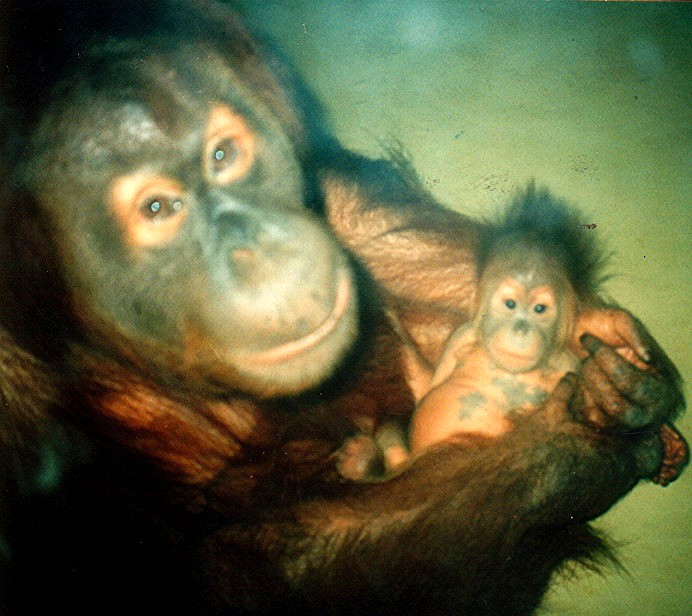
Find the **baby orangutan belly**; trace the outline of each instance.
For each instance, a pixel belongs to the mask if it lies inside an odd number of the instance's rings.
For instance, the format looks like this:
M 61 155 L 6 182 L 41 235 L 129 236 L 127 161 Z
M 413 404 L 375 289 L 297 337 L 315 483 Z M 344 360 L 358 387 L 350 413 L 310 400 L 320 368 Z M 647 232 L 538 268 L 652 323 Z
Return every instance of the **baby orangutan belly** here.
M 511 429 L 512 417 L 536 410 L 568 371 L 576 368 L 578 361 L 574 355 L 566 351 L 557 363 L 526 372 L 512 373 L 492 365 L 487 355 L 480 349 L 476 349 L 467 356 L 461 364 L 455 367 L 449 377 L 430 389 L 420 402 L 412 422 L 410 437 L 410 446 L 413 453 L 459 433 L 473 433 L 490 436 L 497 436 Z

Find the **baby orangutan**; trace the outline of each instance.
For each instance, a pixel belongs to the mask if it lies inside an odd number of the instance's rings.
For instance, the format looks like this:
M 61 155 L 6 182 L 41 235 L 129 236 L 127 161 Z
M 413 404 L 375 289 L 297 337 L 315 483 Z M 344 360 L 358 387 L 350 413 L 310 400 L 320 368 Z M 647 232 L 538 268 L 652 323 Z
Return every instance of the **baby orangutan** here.
M 410 446 L 413 453 L 457 433 L 473 433 L 496 436 L 510 429 L 512 416 L 537 409 L 564 375 L 578 367 L 578 338 L 585 332 L 617 339 L 628 360 L 645 367 L 646 351 L 626 313 L 616 310 L 589 310 L 578 314 L 578 299 L 563 267 L 550 251 L 521 239 L 511 237 L 494 249 L 481 276 L 479 292 L 479 307 L 475 319 L 453 333 L 436 368 L 428 392 L 418 391 L 422 396 L 413 419 L 410 436 Z
M 531 186 L 517 198 L 495 222 L 487 226 L 479 254 L 475 315 L 451 334 L 436 364 L 432 366 L 419 352 L 403 324 L 392 313 L 389 320 L 399 336 L 408 382 L 416 402 L 407 440 L 404 427 L 394 420 L 380 425 L 373 436 L 360 434 L 346 444 L 338 463 L 342 476 L 367 478 L 375 460 L 387 475 L 403 466 L 409 458 L 436 443 L 469 434 L 496 438 L 511 430 L 517 417 L 538 410 L 567 372 L 581 370 L 580 361 L 590 355 L 586 348 L 595 337 L 614 349 L 638 370 L 651 371 L 648 343 L 643 339 L 635 319 L 626 311 L 606 306 L 598 295 L 603 259 L 594 234 L 581 223 L 581 213 Z M 673 425 L 663 424 L 658 431 L 665 450 L 663 469 L 655 481 L 664 485 L 674 479 L 687 461 L 687 446 Z M 579 418 L 598 427 L 605 419 L 596 416 Z

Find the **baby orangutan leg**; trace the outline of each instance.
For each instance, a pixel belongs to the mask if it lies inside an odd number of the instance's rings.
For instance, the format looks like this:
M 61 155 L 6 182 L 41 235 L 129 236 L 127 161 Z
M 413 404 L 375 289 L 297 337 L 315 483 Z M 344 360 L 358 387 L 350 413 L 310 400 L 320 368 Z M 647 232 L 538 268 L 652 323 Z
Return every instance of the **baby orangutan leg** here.
M 660 429 L 658 435 L 663 445 L 663 460 L 658 475 L 653 478 L 653 482 L 660 485 L 665 486 L 675 480 L 680 474 L 689 461 L 689 448 L 684 438 L 673 425 L 665 424 Z
M 404 464 L 410 459 L 410 454 L 404 429 L 399 422 L 393 421 L 388 421 L 377 430 L 375 438 L 380 447 L 384 456 L 385 472 L 390 473 L 396 470 Z
M 378 443 L 372 436 L 365 434 L 358 434 L 347 439 L 336 454 L 336 468 L 339 476 L 347 480 L 358 481 L 380 478 L 384 475 L 385 465 L 383 453 Z

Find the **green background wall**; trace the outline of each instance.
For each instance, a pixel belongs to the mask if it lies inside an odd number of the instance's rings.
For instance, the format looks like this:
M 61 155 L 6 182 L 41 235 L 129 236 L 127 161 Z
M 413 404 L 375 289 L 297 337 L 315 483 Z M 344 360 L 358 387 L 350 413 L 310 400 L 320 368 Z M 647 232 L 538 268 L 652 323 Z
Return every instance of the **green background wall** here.
M 618 275 L 606 286 L 609 294 L 641 317 L 687 377 L 692 367 L 690 312 L 692 193 L 691 103 L 692 69 L 692 5 L 683 3 L 457 2 L 400 0 L 377 2 L 307 0 L 296 2 L 244 2 L 246 13 L 255 26 L 271 35 L 294 62 L 329 110 L 336 132 L 348 147 L 376 156 L 380 139 L 397 138 L 408 147 L 421 174 L 438 198 L 451 207 L 482 216 L 493 211 L 531 178 L 578 204 L 616 254 L 611 269 Z M 628 573 L 613 571 L 604 578 L 585 572 L 574 579 L 560 581 L 545 601 L 544 612 L 570 616 L 635 614 L 681 616 L 692 613 L 691 472 L 666 489 L 644 484 L 598 522 L 621 545 L 619 554 Z M 692 433 L 690 419 L 679 422 L 689 437 Z

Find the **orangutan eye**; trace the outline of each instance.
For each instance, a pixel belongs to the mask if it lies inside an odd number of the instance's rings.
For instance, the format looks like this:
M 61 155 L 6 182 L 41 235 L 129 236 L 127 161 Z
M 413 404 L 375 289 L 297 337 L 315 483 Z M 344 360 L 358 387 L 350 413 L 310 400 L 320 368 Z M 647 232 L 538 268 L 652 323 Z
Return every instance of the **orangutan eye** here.
M 164 245 L 174 239 L 182 228 L 190 207 L 183 197 L 185 193 L 184 187 L 175 179 L 164 175 L 136 172 L 114 178 L 111 184 L 109 194 L 109 203 L 123 233 L 124 242 L 134 248 L 146 248 Z
M 243 117 L 224 105 L 217 105 L 212 109 L 208 123 L 204 144 L 202 160 L 204 172 L 208 180 L 219 186 L 226 186 L 247 176 L 254 163 L 257 146 L 255 134 Z
M 143 217 L 153 220 L 160 220 L 172 216 L 181 212 L 184 206 L 182 200 L 177 197 L 160 195 L 152 198 L 147 198 L 140 207 L 140 211 Z
M 231 138 L 226 138 L 222 140 L 215 146 L 212 157 L 211 166 L 215 173 L 220 173 L 233 164 L 235 160 L 239 157 L 239 149 L 235 142 Z

